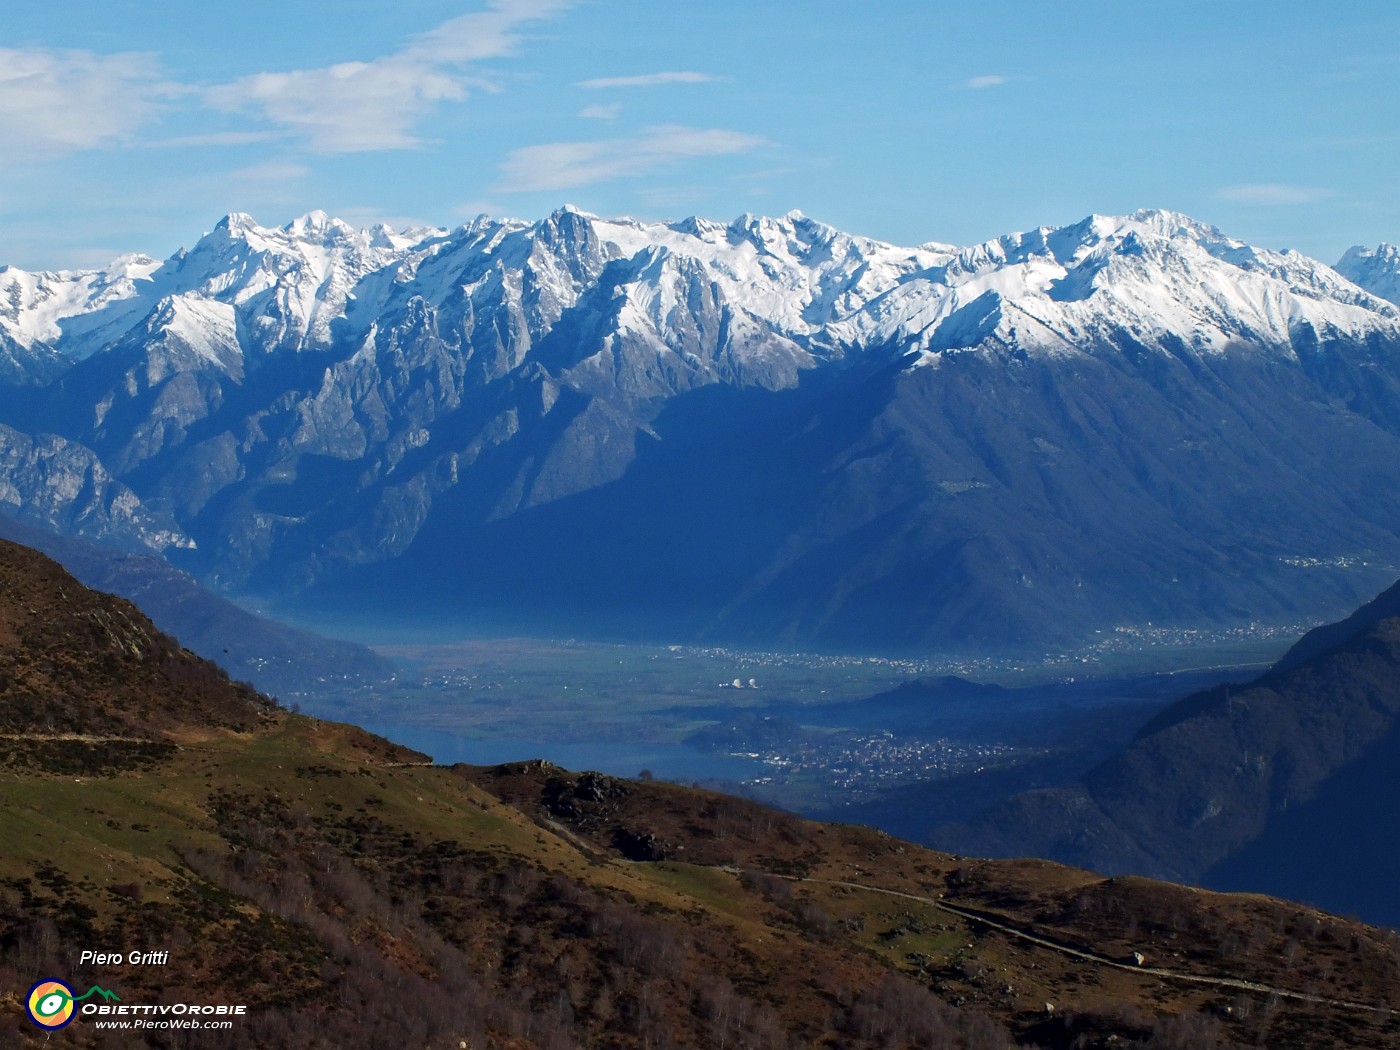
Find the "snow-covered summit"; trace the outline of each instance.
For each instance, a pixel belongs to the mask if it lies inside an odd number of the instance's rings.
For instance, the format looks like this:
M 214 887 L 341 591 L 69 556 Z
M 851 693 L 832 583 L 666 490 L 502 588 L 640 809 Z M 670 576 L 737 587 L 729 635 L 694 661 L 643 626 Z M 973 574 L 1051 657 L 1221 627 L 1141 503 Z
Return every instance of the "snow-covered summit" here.
M 962 248 L 934 243 L 908 248 L 846 233 L 794 210 L 780 217 L 745 215 L 726 223 L 694 217 L 668 223 L 602 218 L 568 204 L 537 222 L 480 216 L 458 229 L 362 230 L 319 210 L 270 228 L 239 212 L 227 215 L 193 246 L 162 262 L 126 255 L 102 270 L 35 274 L 0 268 L 0 334 L 15 344 L 81 358 L 122 343 L 141 325 L 218 319 L 218 336 L 180 334 L 182 344 L 220 348 L 190 359 L 230 363 L 234 337 L 248 361 L 269 353 L 357 344 L 416 299 L 442 314 L 438 322 L 481 350 L 492 340 L 490 373 L 517 367 L 566 315 L 580 307 L 612 317 L 583 324 L 602 348 L 608 324 L 660 347 L 677 347 L 669 327 L 706 329 L 696 310 L 726 317 L 753 354 L 774 341 L 814 362 L 871 346 L 898 345 L 923 356 L 978 347 L 1014 347 L 1027 353 L 1076 353 L 1130 341 L 1146 346 L 1211 354 L 1238 344 L 1290 348 L 1294 341 L 1396 333 L 1400 312 L 1384 299 L 1400 300 L 1400 251 L 1353 249 L 1334 270 L 1304 256 L 1256 248 L 1178 212 L 1146 209 L 1122 216 L 1093 215 L 1068 226 L 1038 228 Z
M 331 323 L 343 313 L 354 286 L 367 275 L 399 260 L 417 244 L 444 231 L 423 229 L 410 236 L 396 235 L 384 228 L 360 231 L 322 211 L 313 211 L 280 227 L 260 227 L 244 215 L 229 215 L 184 255 L 170 261 L 155 280 L 166 279 L 165 294 L 193 294 L 233 305 L 247 320 L 261 350 L 321 348 L 331 345 Z
M 1074 225 L 1005 236 L 959 252 L 924 285 L 910 284 L 892 295 L 881 330 L 886 339 L 906 339 L 926 355 L 990 344 L 1028 352 L 1075 353 L 1129 341 L 1168 351 L 1219 352 L 1237 344 L 1288 350 L 1297 338 L 1310 343 L 1332 337 L 1360 337 L 1373 330 L 1400 334 L 1400 311 L 1366 293 L 1324 265 L 1295 252 L 1273 252 L 1228 237 L 1214 227 L 1171 211 L 1146 210 L 1119 217 L 1093 215 Z
M 103 269 L 31 273 L 11 266 L 0 267 L 0 331 L 25 348 L 57 344 L 64 337 L 64 323 L 76 317 L 97 312 L 136 295 L 139 284 L 148 280 L 161 264 L 143 255 L 124 253 Z
M 1373 249 L 1361 246 L 1355 246 L 1349 249 L 1335 267 L 1337 272 L 1374 295 L 1400 305 L 1400 247 L 1382 242 L 1378 247 Z
M 781 354 L 794 360 L 840 354 L 832 338 L 832 323 L 857 314 L 888 289 L 947 258 L 947 252 L 899 247 L 847 234 L 796 213 L 779 218 L 744 216 L 728 224 L 694 217 L 669 223 L 603 218 L 566 206 L 537 221 L 478 219 L 440 238 L 423 242 L 394 264 L 362 281 L 348 310 L 346 333 L 356 339 L 409 310 L 410 301 L 421 300 L 435 309 L 438 328 L 470 342 L 489 375 L 518 366 L 571 312 L 593 342 L 562 354 L 573 361 L 606 351 L 610 332 L 680 356 L 666 368 L 700 368 L 692 358 L 711 359 L 728 352 L 735 369 L 781 345 Z M 510 347 L 498 346 L 502 332 L 508 332 Z
M 8 267 L 0 271 L 0 329 L 22 346 L 49 346 L 80 359 L 116 344 L 143 319 L 177 316 L 166 308 L 172 296 L 227 304 L 240 312 L 260 349 L 323 347 L 331 342 L 330 324 L 341 314 L 355 284 L 367 274 L 398 260 L 417 244 L 444 231 L 427 229 L 398 234 L 384 227 L 361 231 L 320 211 L 313 211 L 281 227 L 262 227 L 247 213 L 228 213 L 189 250 L 182 249 L 162 263 L 139 255 L 121 256 L 105 269 L 34 274 Z M 209 315 L 195 305 L 193 315 Z

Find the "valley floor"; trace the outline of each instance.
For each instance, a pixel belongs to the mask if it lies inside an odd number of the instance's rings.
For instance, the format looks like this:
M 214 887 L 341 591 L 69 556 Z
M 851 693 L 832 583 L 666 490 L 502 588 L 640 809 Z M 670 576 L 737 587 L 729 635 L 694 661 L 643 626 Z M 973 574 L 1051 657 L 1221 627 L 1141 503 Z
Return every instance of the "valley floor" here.
M 378 646 L 404 669 L 388 686 L 313 693 L 291 698 L 310 714 L 348 720 L 448 762 L 490 764 L 540 757 L 569 768 L 711 785 L 797 812 L 868 823 L 915 839 L 939 823 L 961 820 L 1015 791 L 1071 778 L 1120 745 L 1164 705 L 1215 681 L 1247 677 L 1274 658 L 1292 636 L 1283 628 L 1260 628 L 1254 633 L 1193 638 L 1193 632 L 1158 632 L 1151 647 L 1130 647 L 1126 631 L 1079 654 L 1052 654 L 1039 661 L 983 658 L 916 659 L 749 651 L 723 647 L 622 644 L 518 638 Z M 946 676 L 998 682 L 1009 688 L 996 702 L 931 702 L 919 710 L 889 705 L 884 696 L 910 680 Z

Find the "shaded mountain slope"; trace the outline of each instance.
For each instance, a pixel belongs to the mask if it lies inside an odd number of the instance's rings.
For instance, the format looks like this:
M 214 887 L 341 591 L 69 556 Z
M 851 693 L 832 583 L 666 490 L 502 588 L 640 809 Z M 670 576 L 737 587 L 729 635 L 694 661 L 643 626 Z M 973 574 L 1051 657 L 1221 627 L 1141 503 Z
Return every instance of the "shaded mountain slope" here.
M 1220 890 L 1262 892 L 1307 902 L 1338 914 L 1364 917 L 1368 921 L 1400 928 L 1400 905 L 1395 890 L 1400 881 L 1400 795 L 1395 788 L 1400 764 L 1400 731 L 1391 730 L 1366 752 L 1323 782 L 1314 796 L 1274 815 L 1261 835 L 1237 849 L 1199 876 L 1200 884 Z
M 1400 617 L 1400 584 L 1389 588 L 1342 620 L 1317 627 L 1307 633 L 1280 658 L 1273 670 L 1277 672 L 1296 668 L 1338 646 L 1350 641 L 1385 620 Z
M 1291 879 L 1285 865 L 1271 875 L 1262 859 L 1296 852 L 1311 857 L 1310 893 L 1346 911 L 1378 902 L 1384 872 L 1372 863 L 1379 854 L 1369 840 L 1395 838 L 1389 810 L 1372 797 L 1394 770 L 1390 762 L 1400 718 L 1400 616 L 1396 616 L 1398 585 L 1341 624 L 1319 629 L 1303 639 L 1271 671 L 1248 684 L 1213 688 L 1168 707 L 1141 729 L 1133 743 L 1070 786 L 1014 796 L 967 826 L 940 833 L 937 840 L 999 855 L 1033 853 L 1107 872 L 1135 872 L 1190 881 L 1213 879 L 1212 870 L 1222 871 L 1221 883 L 1240 888 L 1246 870 L 1259 880 L 1252 888 L 1280 891 L 1305 884 Z M 1400 916 L 1393 906 L 1364 913 L 1376 921 L 1395 922 Z M 1322 892 L 1321 864 L 1337 875 L 1332 892 Z M 1371 887 L 1350 897 L 1345 888 Z M 1370 787 L 1353 793 L 1345 784 Z
M 369 597 L 410 617 L 421 602 L 432 602 L 432 616 L 527 624 L 533 616 L 559 630 L 608 630 L 660 640 L 696 636 L 732 642 L 891 650 L 979 650 L 1075 644 L 1118 626 L 1298 623 L 1343 612 L 1390 574 L 1400 490 L 1379 477 L 1400 454 L 1400 436 L 1345 411 L 1293 369 L 1242 351 L 1206 363 L 1015 360 L 980 354 L 957 355 L 938 368 L 854 366 L 837 376 L 812 376 L 792 391 L 706 389 L 677 399 L 656 417 L 623 478 L 482 524 L 481 491 L 449 492 L 395 562 L 353 570 L 304 597 L 309 606 Z M 483 454 L 476 464 L 490 493 L 516 470 L 515 461 Z M 422 581 L 410 598 L 400 592 L 404 577 Z M 1310 513 L 1279 515 L 1279 508 L 1307 505 Z

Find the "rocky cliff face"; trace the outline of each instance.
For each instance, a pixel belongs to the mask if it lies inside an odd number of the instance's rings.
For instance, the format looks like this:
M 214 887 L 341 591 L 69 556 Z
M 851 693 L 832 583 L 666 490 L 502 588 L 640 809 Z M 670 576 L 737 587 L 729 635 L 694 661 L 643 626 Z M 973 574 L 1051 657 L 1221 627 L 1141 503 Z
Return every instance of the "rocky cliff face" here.
M 112 476 L 89 448 L 53 434 L 28 435 L 0 424 L 0 504 L 18 519 L 62 532 L 84 534 L 114 546 L 158 551 L 173 547 L 192 548 L 194 543 L 183 533 L 170 516 L 146 506 L 130 488 Z

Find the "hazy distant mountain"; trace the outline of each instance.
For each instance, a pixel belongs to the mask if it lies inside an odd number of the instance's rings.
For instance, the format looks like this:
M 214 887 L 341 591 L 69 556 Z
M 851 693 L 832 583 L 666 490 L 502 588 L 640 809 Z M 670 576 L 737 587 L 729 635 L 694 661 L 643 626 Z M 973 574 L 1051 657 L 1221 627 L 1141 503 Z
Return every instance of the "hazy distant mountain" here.
M 1336 266 L 1337 272 L 1374 295 L 1394 303 L 1400 303 L 1400 249 L 1393 245 L 1383 243 L 1374 249 L 1358 246 L 1349 249 Z
M 327 638 L 254 615 L 212 592 L 152 553 L 114 550 L 77 537 L 63 536 L 0 514 L 0 537 L 41 551 L 57 561 L 87 586 L 136 602 L 162 631 L 177 638 L 183 646 L 217 664 L 237 680 L 249 682 L 262 691 L 286 697 L 293 693 L 359 686 L 381 682 L 397 673 L 396 665 L 362 645 Z
M 1342 623 L 1320 628 L 1301 640 L 1270 672 L 1247 684 L 1217 687 L 1174 704 L 1143 727 L 1131 745 L 1070 786 L 1015 795 L 966 826 L 936 835 L 940 845 L 993 855 L 1042 855 L 1109 874 L 1130 872 L 1230 889 L 1285 894 L 1376 922 L 1400 924 L 1394 889 L 1400 870 L 1400 809 L 1393 801 L 1400 734 L 1400 590 L 1399 583 Z
M 457 230 L 359 231 L 317 212 L 279 229 L 230 215 L 202 240 L 164 262 L 125 256 L 106 271 L 0 275 L 0 337 L 64 372 L 36 392 L 43 368 L 14 371 L 14 387 L 0 398 L 0 418 L 19 432 L 54 434 L 87 451 L 156 521 L 169 522 L 195 546 L 169 553 L 215 585 L 329 608 L 352 603 L 399 614 L 541 628 L 713 636 L 831 646 L 985 648 L 1077 642 L 1117 626 L 1291 622 L 1340 613 L 1400 564 L 1400 309 L 1314 260 L 1252 247 L 1168 211 L 1089 219 L 972 246 L 900 248 L 841 232 L 796 214 L 722 224 L 690 219 L 668 225 L 605 220 L 566 208 L 536 223 L 481 218 Z M 153 523 L 140 541 L 159 548 L 177 533 Z M 54 522 L 91 536 L 89 520 Z

